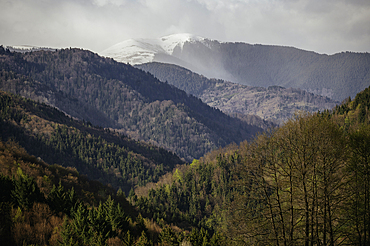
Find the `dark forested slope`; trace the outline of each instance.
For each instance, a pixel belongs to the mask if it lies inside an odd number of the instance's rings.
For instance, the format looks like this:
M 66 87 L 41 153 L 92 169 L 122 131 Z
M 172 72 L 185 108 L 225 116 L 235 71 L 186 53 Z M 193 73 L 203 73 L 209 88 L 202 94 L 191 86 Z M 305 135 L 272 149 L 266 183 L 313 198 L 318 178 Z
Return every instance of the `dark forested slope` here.
M 7 141 L 11 139 L 17 142 L 31 154 L 40 158 L 49 163 L 55 163 L 67 167 L 74 167 L 82 174 L 86 175 L 91 179 L 95 179 L 118 188 L 119 187 L 127 193 L 135 186 L 158 180 L 158 177 L 173 169 L 178 164 L 182 163 L 179 157 L 161 148 L 131 139 L 121 134 L 93 126 L 89 123 L 76 121 L 66 116 L 61 112 L 44 104 L 40 104 L 30 100 L 2 92 L 0 92 L 0 140 Z
M 240 120 L 227 116 L 220 111 L 208 106 L 195 97 L 170 85 L 161 82 L 151 75 L 133 67 L 101 57 L 91 52 L 78 49 L 69 49 L 53 51 L 41 51 L 25 53 L 10 52 L 1 47 L 0 54 L 1 84 L 3 88 L 36 99 L 38 95 L 34 85 L 43 84 L 38 87 L 45 90 L 40 97 L 47 103 L 57 105 L 63 104 L 62 110 L 68 114 L 74 116 L 84 117 L 84 113 L 78 112 L 86 108 L 99 117 L 90 117 L 92 124 L 97 125 L 115 127 L 135 138 L 152 142 L 176 153 L 187 160 L 198 158 L 213 149 L 234 142 L 239 142 L 252 137 L 260 128 L 251 126 Z M 72 103 L 64 104 L 63 101 L 76 100 Z M 81 105 L 86 107 L 76 108 Z M 31 87 L 31 92 L 27 91 Z

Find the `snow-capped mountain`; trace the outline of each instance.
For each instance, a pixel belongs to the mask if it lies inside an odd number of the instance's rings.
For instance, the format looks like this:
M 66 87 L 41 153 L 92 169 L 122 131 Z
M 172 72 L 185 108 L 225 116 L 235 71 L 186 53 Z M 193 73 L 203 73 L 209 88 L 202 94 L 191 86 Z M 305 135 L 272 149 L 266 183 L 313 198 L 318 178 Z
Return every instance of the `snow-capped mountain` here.
M 175 56 L 174 52 L 176 48 L 181 50 L 186 42 L 193 43 L 198 42 L 205 43 L 207 39 L 186 33 L 181 34 L 177 34 L 155 39 L 130 39 L 117 44 L 112 46 L 105 50 L 100 53 L 103 56 L 111 57 L 117 61 L 127 63 L 134 65 L 141 64 L 149 62 L 157 61 L 156 56 Z

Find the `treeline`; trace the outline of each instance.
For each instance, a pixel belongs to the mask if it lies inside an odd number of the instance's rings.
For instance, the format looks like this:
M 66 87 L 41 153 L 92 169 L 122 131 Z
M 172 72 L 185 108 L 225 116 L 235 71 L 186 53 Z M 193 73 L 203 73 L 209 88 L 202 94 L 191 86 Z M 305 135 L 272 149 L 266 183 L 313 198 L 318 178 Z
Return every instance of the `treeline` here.
M 95 125 L 114 128 L 119 128 L 119 124 L 95 108 L 78 100 L 77 98 L 69 96 L 61 91 L 56 91 L 49 87 L 34 80 L 27 76 L 15 73 L 12 71 L 1 70 L 0 73 L 0 90 L 9 92 L 15 94 L 40 102 L 46 103 L 49 105 L 57 108 L 64 112 L 68 112 L 69 116 L 79 119 L 83 119 L 86 121 L 91 122 Z
M 359 92 L 369 86 L 370 76 L 368 69 L 370 65 L 370 53 L 343 52 L 331 55 L 321 54 L 292 47 L 287 47 L 272 45 L 250 44 L 238 42 L 222 42 L 207 40 L 200 42 L 186 42 L 183 47 L 175 52 L 176 59 L 170 61 L 211 78 L 220 78 L 246 85 L 261 87 L 278 86 L 300 88 L 309 91 L 316 91 L 317 94 L 328 96 L 337 101 L 341 101 L 349 96 L 353 97 Z M 171 75 L 160 74 L 169 77 L 169 82 Z M 155 60 L 160 61 L 159 55 Z M 162 60 L 168 64 L 169 60 Z M 175 71 L 174 67 L 168 70 Z

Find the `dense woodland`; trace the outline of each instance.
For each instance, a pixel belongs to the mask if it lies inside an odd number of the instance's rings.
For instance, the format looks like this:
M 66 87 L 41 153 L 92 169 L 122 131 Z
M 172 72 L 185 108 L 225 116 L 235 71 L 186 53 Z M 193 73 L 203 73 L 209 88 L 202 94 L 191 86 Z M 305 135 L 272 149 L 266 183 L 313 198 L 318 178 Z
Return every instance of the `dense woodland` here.
M 139 245 L 143 246 L 158 245 L 203 245 L 204 241 L 210 245 L 222 245 L 223 238 L 217 234 L 210 236 L 206 230 L 194 228 L 190 231 L 182 231 L 178 228 L 162 222 L 160 226 L 151 220 L 143 217 L 130 204 L 122 191 L 115 192 L 112 188 L 95 181 L 91 181 L 77 172 L 75 168 L 64 168 L 58 165 L 49 165 L 35 157 L 28 155 L 24 149 L 12 141 L 4 142 L 0 141 L 0 236 L 2 245 L 128 245 Z
M 193 72 L 191 70 L 172 64 L 153 62 L 149 63 L 135 65 L 135 67 L 139 68 L 154 75 L 157 78 L 163 82 L 167 82 L 186 92 L 195 96 L 200 97 L 204 91 L 212 87 L 218 82 L 220 83 L 224 81 L 220 79 L 210 79 L 206 77 Z
M 200 157 L 206 153 L 221 146 L 251 138 L 256 133 L 262 128 L 250 125 L 241 120 L 229 116 L 214 108 L 208 106 L 199 99 L 168 84 L 160 82 L 150 74 L 125 64 L 116 62 L 111 59 L 103 58 L 91 52 L 78 49 L 65 49 L 54 51 L 42 51 L 23 53 L 11 52 L 0 46 L 0 67 L 1 89 L 33 99 L 38 100 L 59 108 L 71 116 L 86 120 L 103 127 L 113 127 L 134 138 L 151 142 L 173 152 L 188 161 Z M 90 119 L 84 118 L 85 114 L 94 115 Z M 88 110 L 84 115 L 81 111 L 84 107 Z M 44 89 L 38 93 L 37 89 Z
M 156 182 L 160 176 L 173 169 L 176 165 L 184 162 L 174 154 L 156 146 L 131 139 L 121 134 L 99 127 L 94 127 L 88 122 L 80 122 L 72 119 L 56 109 L 21 97 L 1 92 L 0 97 L 1 118 L 0 131 L 2 141 L 12 140 L 17 142 L 33 155 L 39 157 L 48 163 L 61 165 L 66 167 L 73 166 L 82 174 L 121 189 L 127 193 L 137 185 L 143 185 L 147 182 Z

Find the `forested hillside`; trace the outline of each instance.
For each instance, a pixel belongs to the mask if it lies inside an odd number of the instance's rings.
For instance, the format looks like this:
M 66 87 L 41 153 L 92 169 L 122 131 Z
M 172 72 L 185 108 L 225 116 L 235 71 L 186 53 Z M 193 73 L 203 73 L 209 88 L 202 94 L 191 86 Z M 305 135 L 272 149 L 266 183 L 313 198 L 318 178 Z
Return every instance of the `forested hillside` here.
M 89 180 L 85 176 L 79 175 L 75 168 L 64 168 L 58 165 L 49 165 L 36 157 L 28 155 L 26 151 L 14 142 L 10 141 L 6 142 L 0 141 L 0 192 L 0 214 L 1 226 L 0 235 L 2 245 L 22 245 L 26 244 L 51 245 L 59 245 L 58 241 L 66 243 L 72 235 L 68 232 L 73 224 L 93 229 L 85 232 L 86 234 L 81 236 L 88 240 L 96 240 L 105 241 L 108 237 L 113 237 L 129 225 L 137 215 L 122 194 L 116 195 L 113 189 L 98 182 Z M 91 215 L 99 213 L 111 213 L 117 217 L 116 221 L 108 220 L 95 221 L 90 224 L 83 225 L 78 215 L 82 211 L 88 212 L 86 208 L 100 205 L 99 209 L 91 211 Z M 103 231 L 97 232 L 98 227 L 110 230 L 110 235 L 103 235 Z M 84 228 L 80 227 L 80 233 Z M 84 222 L 87 222 L 87 215 Z M 89 234 L 90 238 L 85 235 Z
M 48 163 L 56 164 L 66 167 L 74 167 L 80 173 L 94 179 L 121 189 L 128 194 L 131 188 L 151 182 L 156 182 L 160 176 L 173 169 L 175 165 L 183 163 L 178 156 L 159 147 L 132 139 L 124 135 L 99 127 L 95 127 L 88 123 L 74 120 L 56 109 L 46 105 L 37 103 L 28 99 L 6 93 L 0 91 L 0 139 L 5 142 L 11 139 L 17 142 L 31 154 L 40 158 Z
M 183 231 L 164 222 L 158 224 L 149 219 L 144 217 L 132 207 L 121 190 L 117 192 L 113 189 L 98 182 L 89 180 L 86 176 L 79 174 L 74 167 L 64 168 L 58 165 L 49 165 L 40 159 L 30 155 L 22 148 L 13 141 L 4 142 L 0 140 L 0 231 L 1 245 L 7 246 L 20 245 L 122 245 L 126 246 L 137 245 L 147 246 L 154 245 L 189 245 L 200 246 L 206 243 L 213 245 L 224 245 L 222 237 L 218 234 L 210 235 L 204 230 L 194 229 L 190 231 Z
M 117 128 L 121 125 L 111 119 L 105 114 L 93 107 L 81 101 L 74 97 L 69 96 L 61 91 L 54 90 L 48 86 L 41 83 L 37 82 L 28 76 L 18 74 L 11 71 L 7 71 L 3 70 L 0 74 L 0 90 L 10 92 L 39 102 L 43 102 L 57 108 L 63 112 L 67 112 L 72 117 L 94 123 L 94 125 L 98 125 L 106 127 Z
M 148 141 L 174 152 L 189 161 L 199 157 L 216 148 L 234 142 L 238 143 L 252 136 L 262 128 L 251 126 L 242 121 L 226 115 L 220 111 L 208 106 L 195 97 L 170 85 L 160 82 L 151 75 L 133 67 L 104 58 L 88 51 L 77 49 L 68 49 L 53 51 L 41 51 L 25 53 L 10 52 L 1 47 L 0 52 L 1 88 L 28 97 L 39 100 L 62 109 L 66 113 L 74 117 L 84 118 L 87 113 L 93 125 L 118 128 L 122 132 L 134 138 Z M 85 109 L 89 110 L 85 113 L 79 112 Z M 91 114 L 95 114 L 94 118 Z
M 369 190 L 370 146 L 370 89 L 368 88 L 332 111 L 312 114 L 304 113 L 295 116 L 282 126 L 260 135 L 254 140 L 214 151 L 188 165 L 177 168 L 172 173 L 161 178 L 159 183 L 136 189 L 137 198 L 135 205 L 142 211 L 156 220 L 162 219 L 181 227 L 196 226 L 220 233 L 227 237 L 228 245 L 368 245 L 370 241 L 370 194 Z
M 240 117 L 244 116 L 248 123 L 260 126 L 265 129 L 271 127 L 268 121 L 274 122 L 276 124 L 281 124 L 285 121 L 290 118 L 298 111 L 315 112 L 333 108 L 339 103 L 327 97 L 316 95 L 300 89 L 286 88 L 278 86 L 269 86 L 268 88 L 247 86 L 218 79 L 210 79 L 192 72 L 184 68 L 172 64 L 156 63 L 145 63 L 145 64 L 135 66 L 152 74 L 163 82 L 167 82 L 199 98 L 210 106 L 217 108 L 228 114 Z M 252 117 L 252 115 L 259 116 L 261 120 L 255 119 L 258 117 Z

